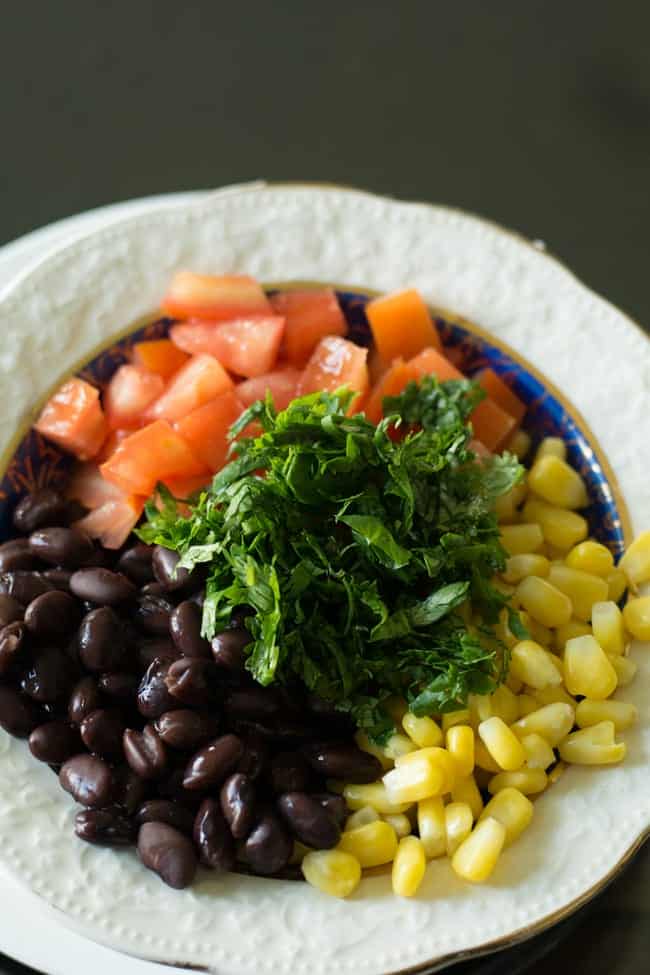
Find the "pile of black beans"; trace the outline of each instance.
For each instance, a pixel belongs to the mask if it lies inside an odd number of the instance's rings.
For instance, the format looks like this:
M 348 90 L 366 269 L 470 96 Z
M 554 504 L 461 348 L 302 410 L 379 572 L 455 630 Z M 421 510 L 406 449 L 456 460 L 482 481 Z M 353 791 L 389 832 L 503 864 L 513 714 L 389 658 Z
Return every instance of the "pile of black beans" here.
M 176 569 L 177 554 L 134 541 L 117 552 L 104 550 L 69 525 L 74 513 L 61 494 L 45 488 L 22 499 L 13 513 L 17 537 L 0 545 L 0 726 L 16 737 L 27 738 L 33 756 L 53 768 L 63 788 L 83 807 L 75 821 L 76 836 L 90 843 L 113 846 L 136 845 L 141 861 L 174 888 L 191 884 L 199 864 L 220 871 L 236 870 L 266 876 L 301 876 L 294 855 L 294 842 L 321 849 L 336 846 L 347 811 L 343 797 L 326 790 L 326 779 L 371 783 L 382 773 L 378 760 L 355 747 L 346 718 L 299 686 L 262 688 L 245 670 L 248 607 L 234 609 L 229 628 L 209 642 L 200 635 L 204 581 L 199 573 Z

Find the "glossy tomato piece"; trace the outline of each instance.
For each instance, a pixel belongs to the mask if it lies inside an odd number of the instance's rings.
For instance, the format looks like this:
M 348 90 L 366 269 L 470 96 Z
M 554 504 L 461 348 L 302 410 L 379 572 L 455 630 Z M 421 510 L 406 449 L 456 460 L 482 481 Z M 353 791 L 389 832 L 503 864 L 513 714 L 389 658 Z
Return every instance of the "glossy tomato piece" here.
M 332 289 L 316 289 L 285 292 L 272 296 L 270 300 L 276 314 L 285 317 L 285 330 L 282 349 L 284 355 L 290 364 L 303 368 L 321 339 L 329 335 L 345 336 L 347 332 L 347 325 L 335 293 Z
M 486 368 L 477 373 L 474 377 L 490 398 L 500 407 L 512 416 L 517 422 L 521 422 L 526 412 L 526 405 L 496 373 L 490 368 Z
M 162 310 L 173 317 L 208 319 L 212 321 L 220 321 L 253 315 L 267 315 L 271 313 L 270 304 L 260 284 L 251 277 L 244 275 L 234 275 L 218 276 L 197 274 L 187 271 L 179 271 L 174 276 L 162 303 Z
M 222 394 L 210 402 L 192 412 L 175 424 L 175 429 L 190 447 L 195 455 L 213 473 L 220 469 L 226 461 L 230 444 L 227 435 L 231 425 L 237 420 L 244 408 L 242 403 L 234 391 L 230 391 Z
M 364 411 L 368 419 L 377 424 L 383 415 L 383 399 L 387 396 L 395 396 L 402 392 L 409 382 L 418 378 L 417 373 L 410 363 L 406 363 L 401 359 L 395 359 L 392 364 L 376 384 L 372 390 L 365 405 Z
M 171 338 L 183 350 L 191 354 L 206 354 L 214 356 L 229 371 L 244 377 L 257 377 L 271 371 L 276 363 L 284 329 L 284 319 L 278 315 L 253 318 L 242 318 L 225 323 L 191 322 L 174 325 L 170 331 Z
M 196 492 L 208 486 L 212 479 L 212 473 L 206 473 L 189 477 L 166 478 L 163 482 L 169 491 L 178 499 L 184 499 L 188 498 Z
M 347 340 L 337 336 L 329 336 L 321 340 L 312 355 L 299 381 L 297 391 L 298 396 L 319 391 L 333 391 L 343 386 L 364 396 L 368 389 L 367 350 Z M 361 400 L 356 396 L 349 410 L 354 411 L 361 408 Z
M 84 462 L 76 465 L 74 469 L 66 492 L 69 498 L 78 501 L 87 508 L 92 510 L 101 506 L 109 501 L 121 500 L 124 496 L 124 492 L 114 484 L 104 478 L 96 462 Z
M 141 516 L 146 498 L 123 494 L 120 499 L 110 500 L 106 502 L 75 523 L 75 527 L 91 537 L 100 541 L 103 546 L 109 549 L 116 549 L 121 547 L 127 539 Z
M 119 443 L 133 432 L 133 428 L 118 428 L 109 431 L 107 436 L 102 445 L 101 449 L 94 458 L 95 464 L 101 464 L 110 457 L 117 447 Z
M 107 434 L 107 425 L 101 405 L 98 390 L 92 385 L 77 377 L 71 377 L 47 402 L 34 426 L 39 433 L 82 460 L 90 459 L 98 452 Z
M 413 288 L 377 298 L 368 303 L 365 310 L 379 355 L 387 364 L 399 356 L 408 359 L 430 346 L 441 350 L 441 342 L 426 305 L 418 291 Z
M 197 355 L 189 360 L 174 376 L 160 398 L 153 403 L 148 412 L 149 417 L 176 421 L 234 386 L 233 381 L 218 360 L 210 355 Z
M 265 399 L 267 392 L 271 393 L 277 411 L 284 410 L 296 396 L 297 385 L 301 375 L 301 371 L 293 367 L 289 367 L 271 372 L 264 375 L 243 381 L 236 386 L 236 393 L 245 407 L 261 399 Z
M 159 480 L 164 481 L 168 478 L 193 476 L 205 472 L 205 466 L 193 453 L 189 446 L 166 420 L 158 420 L 131 434 L 121 442 L 114 453 L 100 468 L 102 475 L 127 493 L 149 496 Z
M 462 379 L 466 377 L 450 362 L 448 358 L 433 348 L 426 348 L 408 362 L 417 379 L 427 375 L 434 375 L 440 382 L 452 379 Z
M 133 347 L 133 359 L 135 364 L 143 367 L 159 375 L 164 379 L 168 379 L 182 367 L 188 360 L 189 356 L 180 349 L 169 339 L 160 339 L 136 343 Z
M 119 367 L 113 375 L 104 393 L 104 405 L 107 421 L 110 427 L 114 429 L 141 424 L 145 412 L 149 405 L 163 393 L 165 383 L 161 376 L 142 367 L 128 364 Z

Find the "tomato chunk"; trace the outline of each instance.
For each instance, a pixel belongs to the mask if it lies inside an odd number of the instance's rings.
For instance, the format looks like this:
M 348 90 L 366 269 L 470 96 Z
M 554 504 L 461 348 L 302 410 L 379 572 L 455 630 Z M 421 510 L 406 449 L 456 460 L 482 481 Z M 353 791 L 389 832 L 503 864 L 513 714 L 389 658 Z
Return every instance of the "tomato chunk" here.
M 236 386 L 237 395 L 245 407 L 250 405 L 258 400 L 265 398 L 267 391 L 271 393 L 277 411 L 284 410 L 295 397 L 298 382 L 301 375 L 300 370 L 290 367 L 271 372 L 264 375 L 243 381 Z
M 99 391 L 93 386 L 78 377 L 72 377 L 47 402 L 34 426 L 39 433 L 82 460 L 90 459 L 98 452 L 106 436 L 107 427 L 99 397 Z
M 289 363 L 298 367 L 304 367 L 320 340 L 327 335 L 345 336 L 347 332 L 347 325 L 334 291 L 330 288 L 316 290 L 299 290 L 281 293 L 271 297 L 270 301 L 276 314 L 285 317 L 285 330 L 283 342 L 283 351 Z
M 85 462 L 77 465 L 73 472 L 66 492 L 69 498 L 77 500 L 88 509 L 95 509 L 110 501 L 121 500 L 124 496 L 124 492 L 114 484 L 104 478 L 97 464 L 93 462 Z
M 121 547 L 127 539 L 142 514 L 145 499 L 141 497 L 122 495 L 121 499 L 107 501 L 102 505 L 74 523 L 75 527 L 94 539 L 98 539 L 105 548 L 116 549 Z
M 195 354 L 203 353 L 211 355 L 220 361 L 225 368 L 236 374 L 247 377 L 257 377 L 272 370 L 277 358 L 284 330 L 284 318 L 277 316 L 242 318 L 225 323 L 189 322 L 173 326 L 170 332 L 173 341 L 187 352 Z
M 205 471 L 205 465 L 194 455 L 189 446 L 166 420 L 158 420 L 131 434 L 121 442 L 114 453 L 100 468 L 103 476 L 129 494 L 151 495 L 157 481 L 173 477 L 197 475 Z
M 517 420 L 521 422 L 526 412 L 526 406 L 504 381 L 491 368 L 485 368 L 476 374 L 475 378 L 486 392 L 491 400 Z
M 434 375 L 440 382 L 452 379 L 462 379 L 466 377 L 443 355 L 433 348 L 426 348 L 410 361 L 410 365 L 414 371 L 416 379 L 426 375 Z
M 133 432 L 133 428 L 119 428 L 109 431 L 108 435 L 104 441 L 100 450 L 93 459 L 96 464 L 100 464 L 111 456 L 117 447 L 119 443 Z
M 170 492 L 178 499 L 184 499 L 189 497 L 196 492 L 210 484 L 213 474 L 207 473 L 190 477 L 166 478 L 163 482 Z
M 411 289 L 383 296 L 369 302 L 366 307 L 366 315 L 380 356 L 387 364 L 400 355 L 407 360 L 431 345 L 441 351 L 441 342 L 426 305 L 418 291 Z
M 227 434 L 230 427 L 240 415 L 244 407 L 235 392 L 230 391 L 223 394 L 189 414 L 175 424 L 176 431 L 190 447 L 194 454 L 213 473 L 219 470 L 226 461 L 230 444 Z
M 475 408 L 470 417 L 475 437 L 479 440 L 491 451 L 498 451 L 518 425 L 518 421 L 488 397 Z
M 220 321 L 252 315 L 267 315 L 271 313 L 271 306 L 260 284 L 251 277 L 244 275 L 234 275 L 218 276 L 197 274 L 187 271 L 179 271 L 174 276 L 162 303 L 162 309 L 169 315 L 180 318 L 196 318 Z
M 406 363 L 401 359 L 396 359 L 385 373 L 379 380 L 371 392 L 364 409 L 367 417 L 372 423 L 378 423 L 383 415 L 383 400 L 385 396 L 395 396 L 402 392 L 410 381 L 419 378 L 411 363 Z
M 141 367 L 132 365 L 121 365 L 113 375 L 105 391 L 104 404 L 109 427 L 116 428 L 139 424 L 147 407 L 163 393 L 165 383 L 162 377 Z
M 218 360 L 209 355 L 197 355 L 187 362 L 172 379 L 160 398 L 153 403 L 148 412 L 149 417 L 165 419 L 172 421 L 177 420 L 234 386 L 233 381 Z
M 365 397 L 368 389 L 367 349 L 337 336 L 330 336 L 322 339 L 314 351 L 298 383 L 297 396 L 319 391 L 334 391 L 343 385 Z M 361 401 L 358 395 L 351 404 L 350 411 L 355 411 L 361 408 Z
M 136 343 L 133 347 L 133 358 L 136 365 L 140 365 L 152 372 L 160 375 L 164 379 L 168 379 L 188 361 L 188 355 L 180 349 L 169 339 L 160 339 Z

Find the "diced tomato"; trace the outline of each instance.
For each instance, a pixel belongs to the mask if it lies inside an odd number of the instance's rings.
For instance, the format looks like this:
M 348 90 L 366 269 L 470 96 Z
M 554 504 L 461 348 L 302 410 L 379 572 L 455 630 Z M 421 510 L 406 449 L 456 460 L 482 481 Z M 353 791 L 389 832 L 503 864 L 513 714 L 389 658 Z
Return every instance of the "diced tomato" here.
M 67 488 L 68 497 L 78 501 L 90 510 L 100 507 L 108 501 L 121 500 L 124 496 L 124 492 L 118 487 L 104 478 L 97 464 L 93 462 L 86 462 L 76 465 Z
M 176 477 L 197 475 L 205 471 L 205 465 L 195 457 L 189 446 L 166 420 L 158 420 L 131 434 L 121 442 L 114 453 L 100 468 L 103 476 L 129 494 L 151 495 L 157 481 Z
M 230 442 L 226 437 L 230 427 L 240 415 L 244 407 L 235 392 L 230 391 L 223 394 L 186 416 L 175 424 L 176 431 L 189 446 L 195 455 L 210 471 L 215 472 L 223 466 L 227 458 Z
M 411 363 L 406 363 L 401 359 L 396 359 L 372 390 L 365 406 L 364 411 L 368 419 L 377 424 L 383 415 L 383 400 L 385 396 L 395 396 L 402 392 L 410 381 L 419 378 Z
M 158 418 L 176 421 L 234 386 L 233 381 L 220 363 L 212 355 L 197 355 L 188 361 L 172 379 L 160 398 L 153 403 L 148 412 L 149 418 Z
M 257 377 L 271 371 L 276 363 L 284 329 L 284 318 L 277 316 L 242 318 L 225 323 L 189 322 L 173 326 L 170 332 L 172 340 L 185 351 L 191 354 L 208 354 L 213 356 L 232 372 L 245 377 Z
M 93 386 L 78 377 L 71 377 L 48 401 L 34 426 L 39 433 L 82 460 L 90 459 L 98 452 L 106 436 L 107 428 L 99 397 L 99 391 Z
M 259 283 L 251 277 L 244 275 L 217 276 L 196 274 L 188 271 L 179 271 L 174 276 L 162 303 L 163 311 L 174 317 L 207 319 L 213 321 L 221 321 L 253 315 L 269 315 L 271 311 L 270 303 Z
M 435 349 L 431 348 L 426 348 L 411 360 L 409 364 L 414 371 L 416 378 L 420 378 L 426 375 L 434 375 L 440 382 L 452 379 L 461 379 L 465 378 L 461 372 L 444 356 Z
M 318 289 L 316 290 L 299 290 L 281 293 L 271 297 L 270 301 L 276 314 L 285 317 L 285 330 L 283 342 L 283 351 L 289 363 L 300 368 L 304 367 L 321 338 L 330 335 L 346 336 L 347 332 L 347 325 L 333 289 Z
M 520 423 L 526 412 L 526 406 L 502 379 L 491 368 L 485 368 L 474 377 L 490 398 L 494 402 L 513 417 Z
M 271 393 L 277 411 L 284 410 L 295 397 L 298 382 L 302 371 L 291 367 L 283 369 L 274 371 L 261 376 L 245 380 L 236 386 L 237 395 L 245 407 L 250 405 L 258 400 L 265 398 L 267 391 Z
M 122 494 L 121 499 L 109 500 L 76 522 L 74 526 L 92 538 L 99 540 L 103 546 L 109 549 L 116 549 L 121 547 L 127 539 L 141 516 L 144 505 L 145 498 L 126 495 Z
M 117 447 L 119 443 L 133 432 L 133 428 L 118 428 L 109 432 L 100 450 L 93 460 L 97 464 L 101 464 L 110 457 Z
M 368 391 L 367 349 L 337 336 L 330 336 L 322 339 L 312 355 L 298 383 L 297 396 L 319 391 L 333 391 L 343 386 L 359 393 L 362 397 L 355 397 L 350 408 L 350 413 L 361 409 L 362 399 Z
M 165 385 L 162 377 L 139 366 L 129 365 L 122 365 L 114 373 L 104 393 L 104 404 L 108 425 L 112 428 L 126 427 L 140 424 L 144 413 L 148 406 L 162 394 Z
M 170 492 L 178 499 L 184 499 L 189 497 L 196 492 L 210 484 L 212 477 L 211 472 L 190 477 L 170 478 L 165 479 L 163 482 Z
M 366 314 L 379 354 L 384 361 L 389 363 L 398 356 L 408 359 L 430 346 L 442 350 L 441 342 L 426 305 L 418 291 L 411 289 L 390 294 L 373 300 L 366 305 Z
M 375 345 L 372 345 L 369 350 L 367 362 L 369 375 L 369 379 L 371 387 L 375 386 L 386 372 L 390 364 L 385 363 L 379 354 Z
M 152 372 L 168 379 L 186 363 L 189 357 L 169 339 L 161 339 L 136 343 L 133 347 L 133 358 L 136 365 L 140 365 Z
M 480 402 L 471 415 L 470 419 L 475 437 L 483 443 L 490 451 L 497 452 L 518 425 L 517 420 L 490 399 L 487 398 Z
M 473 451 L 480 460 L 487 459 L 492 456 L 492 453 L 479 439 L 473 438 L 468 442 L 468 448 Z

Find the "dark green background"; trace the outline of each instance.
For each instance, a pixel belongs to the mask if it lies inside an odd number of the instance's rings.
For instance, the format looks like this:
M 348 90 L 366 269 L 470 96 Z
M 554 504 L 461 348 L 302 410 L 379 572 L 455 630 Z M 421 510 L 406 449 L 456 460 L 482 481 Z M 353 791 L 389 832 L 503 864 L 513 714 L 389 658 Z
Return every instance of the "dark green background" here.
M 586 282 L 650 326 L 650 52 L 650 2 L 646 0 L 471 0 L 322 3 L 294 0 L 223 3 L 168 0 L 103 3 L 98 0 L 5 0 L 0 10 L 0 244 L 48 222 L 105 203 L 167 191 L 208 188 L 254 178 L 340 182 L 404 198 L 437 202 L 472 210 L 542 241 Z M 650 953 L 650 851 L 647 847 L 623 878 L 566 930 L 545 936 L 534 951 L 551 953 L 531 970 L 536 975 L 570 971 L 592 975 L 646 975 Z M 501 972 L 513 975 L 528 956 L 516 951 L 497 961 L 463 966 L 463 972 Z

